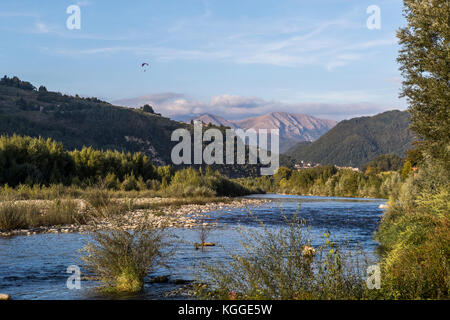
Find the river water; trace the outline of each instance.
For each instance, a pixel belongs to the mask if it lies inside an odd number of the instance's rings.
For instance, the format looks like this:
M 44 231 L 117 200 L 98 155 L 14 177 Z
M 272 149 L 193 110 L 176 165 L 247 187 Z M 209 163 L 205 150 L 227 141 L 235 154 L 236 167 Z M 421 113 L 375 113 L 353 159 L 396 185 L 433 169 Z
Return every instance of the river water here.
M 378 206 L 386 201 L 381 199 L 338 198 L 332 197 L 297 196 L 268 194 L 250 196 L 254 198 L 270 199 L 271 201 L 260 206 L 238 209 L 224 209 L 209 213 L 209 217 L 217 224 L 209 233 L 207 241 L 214 242 L 217 246 L 195 251 L 193 242 L 199 242 L 199 231 L 191 229 L 170 229 L 173 255 L 168 262 L 169 269 L 162 268 L 149 275 L 144 287 L 143 293 L 138 296 L 124 296 L 112 298 L 156 299 L 167 299 L 167 293 L 181 287 L 180 281 L 194 280 L 195 264 L 201 261 L 210 261 L 227 259 L 226 249 L 235 252 L 240 250 L 241 234 L 237 228 L 261 229 L 259 222 L 263 222 L 268 228 L 279 228 L 284 226 L 284 218 L 297 214 L 299 218 L 305 220 L 313 239 L 312 245 L 323 244 L 323 233 L 329 232 L 336 243 L 346 242 L 363 249 L 366 257 L 374 263 L 377 258 L 375 252 L 377 244 L 373 239 L 373 233 L 376 229 L 383 212 Z M 99 285 L 92 281 L 82 280 L 80 290 L 75 289 L 69 290 L 66 283 L 70 274 L 66 273 L 67 266 L 79 264 L 77 258 L 78 250 L 84 246 L 89 239 L 89 235 L 74 233 L 72 234 L 45 234 L 7 238 L 0 238 L 0 293 L 7 293 L 14 299 L 98 299 L 111 298 L 100 295 L 94 288 Z M 169 275 L 169 283 L 149 283 L 153 276 Z M 170 298 L 187 298 L 181 295 L 175 295 Z

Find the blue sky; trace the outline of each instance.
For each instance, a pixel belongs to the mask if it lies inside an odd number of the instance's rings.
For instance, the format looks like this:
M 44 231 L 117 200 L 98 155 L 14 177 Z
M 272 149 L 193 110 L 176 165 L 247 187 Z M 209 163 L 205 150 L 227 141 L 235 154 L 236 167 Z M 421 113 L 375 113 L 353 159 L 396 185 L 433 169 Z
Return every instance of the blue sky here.
M 43 84 L 50 90 L 85 96 L 94 96 L 124 105 L 135 106 L 149 101 L 164 115 L 175 117 L 182 115 L 207 112 L 235 119 L 275 111 L 303 113 L 338 120 L 355 116 L 375 114 L 384 110 L 405 109 L 406 102 L 398 98 L 401 80 L 396 59 L 398 47 L 394 32 L 404 23 L 401 0 L 319 0 L 315 1 L 289 0 L 226 0 L 142 1 L 70 0 L 0 2 L 0 71 L 9 76 L 16 75 L 37 85 Z M 81 30 L 68 30 L 66 8 L 73 3 L 81 7 Z M 381 30 L 369 30 L 365 24 L 369 15 L 365 11 L 370 4 L 381 8 Z M 150 62 L 150 69 L 145 72 L 139 67 L 142 62 Z

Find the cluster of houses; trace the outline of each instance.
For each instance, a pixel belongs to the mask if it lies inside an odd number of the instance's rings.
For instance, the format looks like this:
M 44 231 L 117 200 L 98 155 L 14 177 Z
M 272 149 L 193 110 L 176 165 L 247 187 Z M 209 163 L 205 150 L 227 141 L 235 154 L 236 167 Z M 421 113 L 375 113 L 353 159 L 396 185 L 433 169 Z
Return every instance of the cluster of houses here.
M 295 164 L 294 167 L 296 169 L 307 169 L 315 167 L 320 166 L 320 164 L 309 162 L 308 162 L 301 160 L 300 162 Z
M 305 161 L 302 160 L 294 165 L 294 168 L 298 170 L 307 169 L 317 167 L 321 165 L 317 163 L 315 163 Z M 360 169 L 355 167 L 348 167 L 350 166 L 345 167 L 337 166 L 335 165 L 336 168 L 341 169 L 346 169 L 354 171 L 360 171 Z

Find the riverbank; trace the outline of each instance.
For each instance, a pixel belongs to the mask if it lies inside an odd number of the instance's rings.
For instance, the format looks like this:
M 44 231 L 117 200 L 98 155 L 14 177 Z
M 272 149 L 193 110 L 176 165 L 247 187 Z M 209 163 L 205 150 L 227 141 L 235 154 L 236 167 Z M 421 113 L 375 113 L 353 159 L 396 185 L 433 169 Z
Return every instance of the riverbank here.
M 233 209 L 258 206 L 270 201 L 265 199 L 231 198 L 224 197 L 220 198 L 205 198 L 201 199 L 193 198 L 192 199 L 186 198 L 182 199 L 176 198 L 158 198 L 140 198 L 136 199 L 124 198 L 112 199 L 115 204 L 120 205 L 126 210 L 123 213 L 125 222 L 123 227 L 127 229 L 134 229 L 141 220 L 145 217 L 151 225 L 155 227 L 184 228 L 193 228 L 202 223 L 214 223 L 208 220 L 202 219 L 208 212 L 221 210 L 224 211 L 229 211 Z M 109 226 L 108 222 L 100 220 L 95 225 L 89 221 L 85 223 L 78 223 L 44 226 L 38 226 L 4 231 L 0 231 L 0 237 L 23 236 L 29 236 L 44 233 L 52 233 L 56 234 L 60 233 L 89 232 L 99 228 L 103 228 L 107 229 Z M 38 214 L 45 216 L 54 203 L 52 200 L 18 200 L 0 203 L 0 207 L 6 205 L 35 208 L 41 213 Z M 66 201 L 71 201 L 76 207 L 74 212 L 78 215 L 89 216 L 94 209 L 85 199 L 72 199 Z

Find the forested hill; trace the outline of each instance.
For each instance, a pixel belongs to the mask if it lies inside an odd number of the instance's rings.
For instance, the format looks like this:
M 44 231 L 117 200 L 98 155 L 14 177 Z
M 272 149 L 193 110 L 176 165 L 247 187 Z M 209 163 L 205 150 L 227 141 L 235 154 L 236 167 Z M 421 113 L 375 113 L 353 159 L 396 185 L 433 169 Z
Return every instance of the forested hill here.
M 42 86 L 38 89 L 28 82 L 22 81 L 16 77 L 10 78 L 5 77 L 0 80 L 0 134 L 16 134 L 36 137 L 39 136 L 52 138 L 63 143 L 64 147 L 69 150 L 82 148 L 84 146 L 91 146 L 97 149 L 104 149 L 121 150 L 134 152 L 141 151 L 148 155 L 155 164 L 169 163 L 172 144 L 170 137 L 173 130 L 188 125 L 159 116 L 145 109 L 143 110 L 126 108 L 115 106 L 95 98 L 85 98 L 70 96 L 48 91 Z
M 342 121 L 329 131 L 314 142 L 308 145 L 303 144 L 299 144 L 290 149 L 286 154 L 297 161 L 303 160 L 317 163 L 344 166 L 360 167 L 365 163 L 372 160 L 382 154 L 394 154 L 401 157 L 405 156 L 405 152 L 412 147 L 413 133 L 409 130 L 410 116 L 407 111 L 401 111 L 395 110 L 386 112 L 370 117 L 360 117 Z

